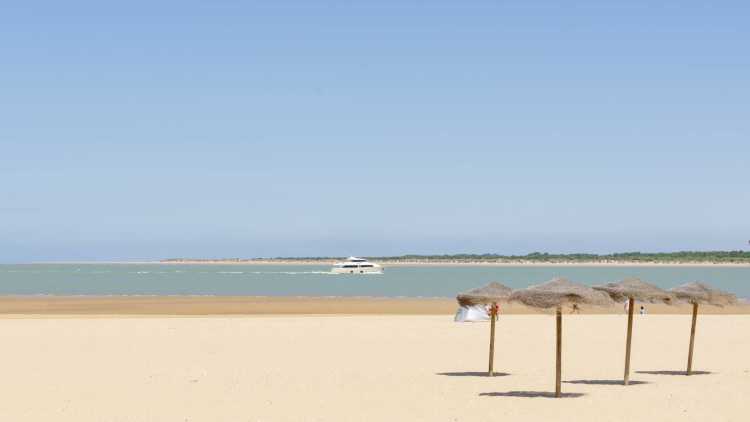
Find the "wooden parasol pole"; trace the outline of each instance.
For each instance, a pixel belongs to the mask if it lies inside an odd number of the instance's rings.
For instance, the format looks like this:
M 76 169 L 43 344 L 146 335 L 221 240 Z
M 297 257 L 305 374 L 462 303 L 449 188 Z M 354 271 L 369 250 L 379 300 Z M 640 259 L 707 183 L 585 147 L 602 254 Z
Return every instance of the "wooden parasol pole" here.
M 687 374 L 688 376 L 692 374 L 692 366 L 694 343 L 696 329 L 696 325 L 698 309 L 698 303 L 693 303 L 692 320 L 689 348 L 687 368 Z
M 488 374 L 490 377 L 494 376 L 494 371 L 493 367 L 494 361 L 494 357 L 495 329 L 497 310 L 497 304 L 493 303 L 491 307 L 490 317 L 491 317 L 490 331 L 489 358 L 489 367 Z
M 562 307 L 558 306 L 556 312 L 556 384 L 555 397 L 561 397 L 561 366 L 562 332 L 562 313 L 561 308 Z
M 631 350 L 632 330 L 633 322 L 634 302 L 634 298 L 628 298 L 628 319 L 627 328 L 626 351 L 625 361 L 624 378 L 624 385 L 629 385 L 630 362 Z

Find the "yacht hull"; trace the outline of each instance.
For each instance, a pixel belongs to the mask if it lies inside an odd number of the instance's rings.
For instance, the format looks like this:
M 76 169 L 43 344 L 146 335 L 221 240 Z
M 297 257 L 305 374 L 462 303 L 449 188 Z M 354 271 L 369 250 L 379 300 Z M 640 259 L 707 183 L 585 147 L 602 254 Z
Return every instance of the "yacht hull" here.
M 383 274 L 383 268 L 379 266 L 378 267 L 360 268 L 333 268 L 330 272 L 337 274 Z

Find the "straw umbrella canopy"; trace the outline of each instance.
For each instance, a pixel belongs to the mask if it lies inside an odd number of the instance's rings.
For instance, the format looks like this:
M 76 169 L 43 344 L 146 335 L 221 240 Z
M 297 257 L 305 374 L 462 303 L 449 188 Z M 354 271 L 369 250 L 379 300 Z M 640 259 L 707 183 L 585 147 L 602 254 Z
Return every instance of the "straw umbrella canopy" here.
M 556 376 L 555 397 L 561 397 L 561 360 L 562 338 L 562 307 L 569 305 L 575 306 L 584 305 L 607 306 L 613 303 L 607 295 L 580 284 L 573 283 L 564 278 L 556 278 L 548 282 L 514 291 L 510 299 L 535 308 L 545 309 L 556 308 Z
M 491 304 L 490 319 L 490 334 L 489 357 L 488 376 L 494 376 L 494 352 L 495 326 L 497 313 L 498 309 L 497 302 L 507 301 L 512 292 L 512 289 L 498 282 L 492 282 L 484 286 L 472 289 L 457 295 L 457 300 L 460 306 L 472 306 L 486 304 Z
M 692 366 L 694 342 L 695 336 L 698 308 L 700 304 L 719 306 L 731 305 L 737 303 L 736 295 L 719 290 L 707 284 L 699 282 L 690 282 L 677 287 L 670 290 L 676 297 L 679 300 L 692 304 L 692 319 L 688 358 L 686 375 L 692 375 Z
M 472 306 L 484 304 L 491 304 L 507 300 L 512 293 L 512 289 L 498 282 L 492 282 L 484 286 L 472 289 L 457 295 L 457 301 L 462 306 Z
M 652 284 L 644 282 L 636 278 L 628 278 L 616 283 L 610 283 L 599 286 L 593 286 L 594 289 L 605 292 L 615 301 L 620 302 L 624 300 L 628 300 L 628 314 L 625 363 L 624 376 L 624 385 L 629 385 L 630 362 L 632 335 L 634 304 L 636 300 L 644 302 L 654 303 L 663 302 L 671 305 L 674 295 L 657 287 Z
M 686 302 L 693 304 L 705 304 L 719 307 L 737 304 L 737 299 L 736 295 L 722 291 L 702 282 L 690 282 L 674 288 L 669 291 L 675 295 L 677 299 Z

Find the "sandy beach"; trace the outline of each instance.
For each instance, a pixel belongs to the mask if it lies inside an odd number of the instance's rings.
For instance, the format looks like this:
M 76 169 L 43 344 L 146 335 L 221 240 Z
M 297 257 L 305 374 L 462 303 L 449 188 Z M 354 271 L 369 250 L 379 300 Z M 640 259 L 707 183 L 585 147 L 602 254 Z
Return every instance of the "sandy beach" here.
M 2 8 L 2 130 L 0 142 L 0 422 L 750 422 L 750 197 L 746 183 L 750 159 L 750 61 L 740 52 L 748 50 L 750 3 L 614 1 L 610 2 L 402 1 L 65 1 L 23 2 Z
M 38 315 L 62 316 L 67 315 L 104 315 L 136 316 L 149 315 L 182 316 L 259 315 L 452 315 L 457 309 L 456 300 L 449 298 L 388 298 L 366 297 L 278 297 L 242 296 L 43 296 L 0 296 L 0 315 L 23 317 Z M 691 306 L 683 304 L 671 306 L 659 304 L 645 304 L 648 314 L 690 314 Z M 701 314 L 723 314 L 727 315 L 750 314 L 750 307 L 747 303 L 735 306 L 717 307 L 701 307 Z M 507 314 L 539 314 L 538 310 L 528 308 L 520 304 L 502 304 L 502 313 Z M 608 308 L 583 308 L 581 312 L 585 314 L 620 314 L 624 310 L 619 304 Z
M 2 318 L 0 325 L 3 347 L 0 420 L 7 421 L 371 421 L 472 421 L 483 420 L 542 421 L 741 421 L 747 418 L 746 396 L 750 388 L 750 315 L 706 315 L 699 318 L 694 369 L 707 372 L 689 377 L 672 373 L 684 369 L 689 331 L 688 315 L 652 315 L 636 317 L 633 351 L 633 386 L 621 386 L 625 315 L 566 315 L 564 319 L 563 384 L 564 399 L 547 398 L 554 387 L 554 319 L 547 315 L 505 315 L 498 323 L 496 369 L 501 375 L 490 379 L 481 373 L 486 370 L 488 327 L 486 323 L 455 324 L 449 315 L 360 315 L 356 316 L 278 316 L 165 318 L 161 317 L 123 318 L 60 317 Z

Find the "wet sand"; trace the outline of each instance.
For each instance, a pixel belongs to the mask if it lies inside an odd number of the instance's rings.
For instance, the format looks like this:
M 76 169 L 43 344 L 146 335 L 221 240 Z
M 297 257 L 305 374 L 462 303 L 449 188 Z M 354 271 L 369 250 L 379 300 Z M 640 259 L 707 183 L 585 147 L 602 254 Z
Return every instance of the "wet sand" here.
M 210 315 L 355 315 L 359 314 L 382 315 L 451 315 L 458 309 L 455 300 L 448 298 L 382 298 L 360 297 L 263 297 L 241 296 L 0 296 L 0 315 L 177 315 L 193 316 Z M 665 305 L 645 304 L 648 314 L 689 314 L 691 310 L 689 305 L 669 306 Z M 743 305 L 720 308 L 701 306 L 701 314 L 750 314 L 750 306 Z M 517 304 L 501 304 L 501 312 L 508 314 L 535 314 L 539 312 Z M 583 308 L 581 313 L 610 314 L 623 313 L 622 305 L 609 308 Z

